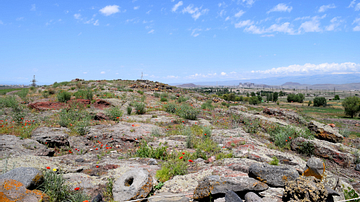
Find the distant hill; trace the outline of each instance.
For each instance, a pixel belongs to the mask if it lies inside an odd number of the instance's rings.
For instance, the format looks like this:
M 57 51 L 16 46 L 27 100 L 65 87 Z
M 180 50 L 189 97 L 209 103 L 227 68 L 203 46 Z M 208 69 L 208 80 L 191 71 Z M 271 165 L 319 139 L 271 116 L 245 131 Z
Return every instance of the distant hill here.
M 177 87 L 184 88 L 194 88 L 198 87 L 198 86 L 192 83 L 188 83 L 186 84 L 176 85 Z

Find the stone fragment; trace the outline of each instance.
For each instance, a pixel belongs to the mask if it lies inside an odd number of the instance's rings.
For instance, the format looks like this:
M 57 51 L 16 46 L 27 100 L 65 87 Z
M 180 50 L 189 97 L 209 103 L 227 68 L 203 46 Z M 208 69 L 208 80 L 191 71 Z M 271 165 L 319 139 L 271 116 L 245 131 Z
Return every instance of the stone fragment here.
M 12 179 L 0 179 L 0 201 L 9 202 L 15 201 L 32 202 L 49 202 L 50 198 L 45 194 L 40 191 L 36 190 L 31 191 L 31 190 L 26 189 L 24 185 L 20 182 Z
M 226 192 L 225 197 L 225 202 L 243 202 L 243 201 L 234 191 L 230 190 Z
M 319 140 L 320 139 L 336 143 L 342 142 L 344 137 L 337 131 L 330 126 L 328 125 L 322 124 L 318 122 L 314 121 L 312 121 L 308 124 L 308 128 L 312 131 L 316 132 L 316 136 Z
M 324 186 L 320 181 L 321 180 L 317 179 L 313 176 L 308 177 L 302 176 L 301 176 L 293 181 L 289 181 L 285 183 L 284 200 L 285 201 L 300 201 L 321 202 L 325 202 L 328 197 L 328 192 Z
M 111 119 L 102 112 L 98 112 L 94 117 L 94 120 L 108 120 Z
M 231 190 L 235 192 L 246 191 L 263 191 L 269 188 L 266 184 L 252 178 L 246 177 L 222 177 L 214 175 L 205 178 L 200 182 L 194 192 L 193 198 L 196 199 L 203 199 L 215 194 L 224 194 L 229 190 Z
M 91 202 L 103 202 L 103 199 L 101 194 L 100 193 L 96 196 L 95 196 Z
M 261 164 L 255 163 L 256 164 L 252 164 L 249 168 L 249 176 L 257 179 L 271 186 L 276 187 L 283 187 L 287 181 L 295 180 L 299 175 L 296 169 L 292 167 L 284 166 L 278 166 L 265 164 Z
M 34 189 L 42 183 L 44 179 L 42 172 L 35 168 L 29 167 L 19 167 L 9 171 L 4 174 L 0 175 L 0 179 L 12 179 L 17 181 L 23 184 L 24 187 L 28 189 Z
M 322 179 L 325 172 L 325 163 L 318 158 L 312 157 L 307 162 L 306 166 L 304 170 L 304 176 L 312 176 L 316 177 L 316 178 L 321 180 Z
M 153 196 L 148 199 L 149 202 L 189 202 L 189 198 L 182 194 L 177 194 L 166 192 L 162 192 L 164 193 L 160 193 Z
M 156 159 L 151 158 L 150 160 L 149 158 L 148 165 L 158 165 L 158 161 L 157 163 Z
M 356 164 L 355 169 L 356 171 L 360 171 L 360 164 Z
M 116 180 L 113 186 L 113 191 L 114 200 L 117 201 L 123 201 L 144 198 L 149 194 L 152 189 L 153 181 L 152 183 L 152 178 L 147 170 L 143 169 L 132 169 L 127 172 L 119 178 L 117 179 Z
M 248 202 L 262 202 L 262 200 L 258 195 L 253 192 L 247 192 L 245 195 L 245 201 Z
M 65 132 L 70 132 L 70 130 L 69 129 L 61 128 L 56 128 L 44 127 L 40 127 L 42 128 L 37 128 L 37 129 L 33 131 L 31 138 L 39 142 L 40 143 L 48 145 L 50 147 L 54 147 L 69 146 L 69 143 L 67 139 L 70 136 Z

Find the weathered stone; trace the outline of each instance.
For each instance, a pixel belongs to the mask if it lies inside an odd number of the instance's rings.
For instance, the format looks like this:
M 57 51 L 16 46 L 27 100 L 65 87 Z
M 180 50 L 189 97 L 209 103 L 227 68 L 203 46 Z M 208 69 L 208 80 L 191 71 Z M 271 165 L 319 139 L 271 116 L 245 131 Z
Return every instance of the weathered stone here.
M 246 196 L 244 197 L 246 202 L 262 202 L 262 200 L 258 195 L 253 192 L 248 192 L 244 195 Z
M 35 109 L 39 111 L 50 110 L 57 110 L 65 107 L 66 105 L 65 103 L 57 102 L 53 102 L 47 101 L 45 102 L 37 102 L 28 104 L 28 107 Z
M 103 199 L 101 194 L 99 192 L 99 194 L 95 196 L 91 202 L 103 202 Z
M 197 187 L 194 192 L 193 198 L 196 199 L 202 199 L 210 196 L 211 193 L 211 195 L 218 194 L 224 194 L 229 190 L 231 190 L 235 192 L 246 191 L 263 191 L 267 189 L 268 187 L 266 184 L 254 179 L 247 177 L 222 177 L 214 175 L 207 177 L 201 181 Z
M 230 190 L 226 192 L 225 197 L 225 202 L 243 202 L 243 201 L 234 191 Z
M 285 187 L 284 198 L 285 201 L 299 201 L 320 202 L 325 202 L 328 197 L 328 193 L 326 189 L 322 183 L 317 179 L 313 176 L 308 177 L 302 176 L 293 181 L 289 181 L 285 183 Z
M 94 117 L 94 120 L 109 120 L 110 118 L 102 112 L 98 112 Z
M 312 121 L 308 124 L 308 128 L 312 131 L 316 132 L 316 137 L 319 139 L 326 140 L 332 142 L 339 143 L 337 142 L 342 142 L 344 137 L 330 126 L 328 125 L 322 124 L 318 122 L 314 121 Z
M 9 171 L 4 174 L 0 175 L 0 179 L 12 179 L 17 181 L 21 183 L 28 189 L 34 189 L 38 186 L 43 182 L 44 178 L 43 174 L 38 169 L 30 167 L 18 167 L 20 168 L 16 168 Z
M 334 190 L 329 187 L 325 185 L 324 186 L 328 193 L 328 196 L 333 195 L 340 196 L 340 194 Z
M 65 184 L 69 186 L 72 190 L 77 187 L 80 187 L 86 194 L 91 195 L 98 189 L 100 188 L 100 185 L 105 185 L 107 180 L 105 178 L 104 181 L 99 180 L 96 176 L 91 176 L 84 173 L 67 173 L 63 175 L 63 177 L 66 181 Z
M 297 171 L 293 167 L 283 166 L 277 166 L 265 164 L 252 164 L 249 169 L 249 176 L 257 179 L 271 186 L 278 187 L 283 187 L 287 181 L 295 180 L 299 175 Z
M 278 108 L 265 108 L 263 111 L 263 113 L 271 115 L 283 117 L 294 122 L 298 122 L 303 124 L 306 123 L 305 119 L 302 117 L 298 115 L 298 114 L 291 110 L 286 110 Z
M 148 199 L 149 202 L 189 202 L 189 198 L 188 198 L 183 194 L 176 194 L 165 192 L 161 193 L 160 193 L 153 196 Z
M 263 197 L 263 201 L 267 201 L 264 199 L 268 199 L 270 201 L 282 201 L 282 199 L 284 192 L 284 188 L 278 188 L 268 187 L 270 188 L 266 190 L 258 193 L 259 195 Z
M 157 159 L 149 159 L 148 164 L 149 165 L 158 165 L 157 161 L 155 160 Z
M 308 143 L 312 144 L 314 148 L 313 150 L 313 154 L 318 157 L 325 158 L 333 161 L 337 163 L 338 165 L 346 167 L 350 165 L 354 158 L 351 154 L 342 152 L 339 151 L 332 146 L 330 146 L 326 144 L 324 144 L 324 141 L 313 139 L 315 140 L 310 140 L 302 138 L 303 137 L 299 137 L 292 140 L 291 145 L 291 149 L 297 151 L 301 152 L 301 148 L 304 143 Z M 332 144 L 334 143 L 330 143 L 328 144 Z
M 316 178 L 321 180 L 322 179 L 325 172 L 325 163 L 318 158 L 312 157 L 307 162 L 306 166 L 304 170 L 304 176 L 312 176 L 316 177 Z
M 57 128 L 43 127 L 41 128 L 37 128 L 37 129 L 33 131 L 31 138 L 43 144 L 45 144 L 49 146 L 50 147 L 54 147 L 69 146 L 69 143 L 67 139 L 70 136 L 64 132 L 70 132 L 70 130 L 65 128 Z
M 15 201 L 34 202 L 49 202 L 50 200 L 48 196 L 40 191 L 36 190 L 31 191 L 31 190 L 26 189 L 24 185 L 20 182 L 12 179 L 0 179 L 0 201 L 9 202 Z
M 360 171 L 360 164 L 356 164 L 355 169 L 356 171 Z
M 114 200 L 119 201 L 123 201 L 137 199 L 144 198 L 149 194 L 152 189 L 152 178 L 147 170 L 143 169 L 134 169 L 127 172 L 119 178 L 115 180 L 115 182 L 113 186 L 113 192 Z

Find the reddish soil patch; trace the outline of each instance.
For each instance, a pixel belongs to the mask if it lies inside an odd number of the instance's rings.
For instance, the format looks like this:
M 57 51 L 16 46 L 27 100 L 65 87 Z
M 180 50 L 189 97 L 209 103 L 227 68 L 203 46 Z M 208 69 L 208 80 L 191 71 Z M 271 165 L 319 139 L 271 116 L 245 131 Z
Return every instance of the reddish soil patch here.
M 78 99 L 74 100 L 70 100 L 66 103 L 70 105 L 76 104 L 80 104 L 84 106 L 92 104 L 91 103 L 91 101 L 87 99 Z
M 96 100 L 94 104 L 94 107 L 100 109 L 102 109 L 110 107 L 111 105 L 110 103 L 104 100 Z
M 66 105 L 65 103 L 57 102 L 52 102 L 48 101 L 46 102 L 41 102 L 31 103 L 28 105 L 29 107 L 40 111 L 49 110 L 56 110 L 64 108 Z

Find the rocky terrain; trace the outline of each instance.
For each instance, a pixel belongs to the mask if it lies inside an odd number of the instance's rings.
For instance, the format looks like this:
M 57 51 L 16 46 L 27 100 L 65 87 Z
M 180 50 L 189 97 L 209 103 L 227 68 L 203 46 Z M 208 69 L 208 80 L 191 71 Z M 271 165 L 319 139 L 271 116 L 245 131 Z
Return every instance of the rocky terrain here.
M 53 174 L 63 177 L 64 183 L 71 192 L 80 192 L 88 197 L 88 201 L 127 201 L 139 199 L 151 201 L 326 201 L 338 201 L 356 197 L 360 190 L 360 138 L 344 138 L 336 126 L 323 124 L 316 120 L 306 120 L 294 111 L 278 108 L 263 108 L 261 112 L 250 110 L 250 106 L 245 103 L 229 104 L 218 98 L 207 95 L 202 95 L 156 82 L 146 81 L 88 81 L 76 80 L 31 90 L 25 97 L 15 96 L 11 102 L 24 104 L 14 105 L 8 104 L 3 100 L 11 95 L 3 96 L 0 117 L 0 173 L 0 201 L 56 201 L 48 190 L 37 188 Z M 61 91 L 72 93 L 70 100 L 63 102 L 59 102 Z M 83 94 L 75 94 L 87 88 L 92 94 L 90 99 Z M 86 201 L 79 198 L 66 201 Z

